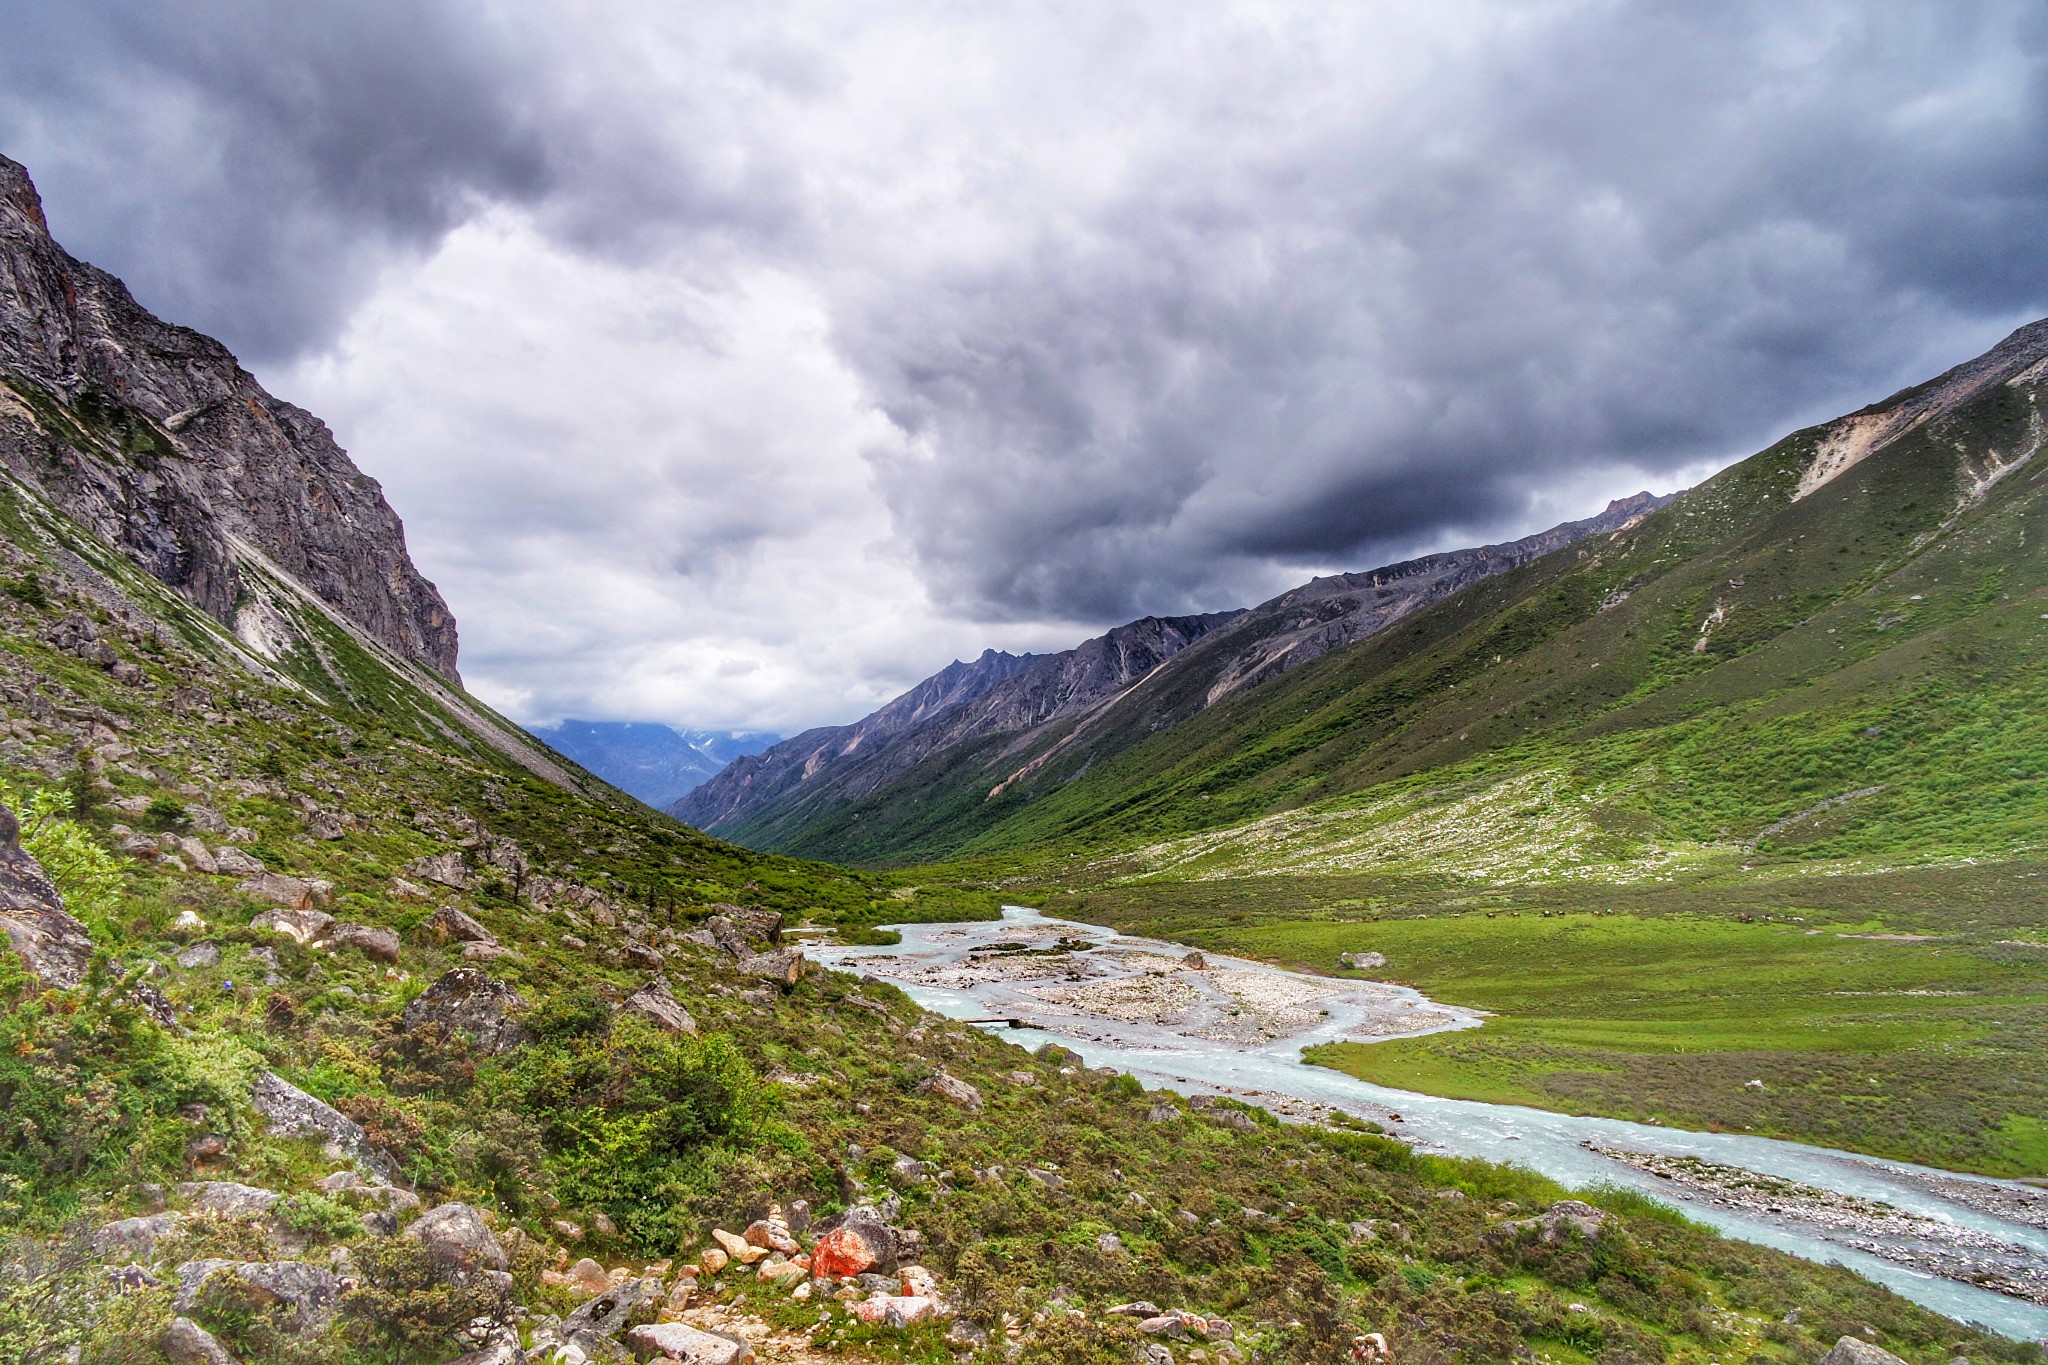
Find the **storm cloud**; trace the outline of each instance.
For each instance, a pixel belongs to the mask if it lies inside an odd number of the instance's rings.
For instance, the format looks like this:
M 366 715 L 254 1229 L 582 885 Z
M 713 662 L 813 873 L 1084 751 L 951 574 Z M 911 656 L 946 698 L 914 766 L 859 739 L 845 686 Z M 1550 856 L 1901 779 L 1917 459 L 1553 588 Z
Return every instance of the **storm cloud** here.
M 465 675 L 521 716 L 609 715 L 782 729 L 849 717 L 961 652 L 1059 645 L 1136 614 L 1236 606 L 1315 573 L 1536 529 L 1648 484 L 1663 489 L 1973 354 L 2048 308 L 2048 19 L 2027 3 L 1200 5 L 1142 3 L 603 6 L 429 4 L 83 3 L 56 14 L 0 0 L 14 43 L 0 59 L 0 148 L 31 164 L 66 243 L 128 278 L 147 303 L 240 347 L 282 391 L 326 414 L 407 517 L 418 555 L 465 623 Z

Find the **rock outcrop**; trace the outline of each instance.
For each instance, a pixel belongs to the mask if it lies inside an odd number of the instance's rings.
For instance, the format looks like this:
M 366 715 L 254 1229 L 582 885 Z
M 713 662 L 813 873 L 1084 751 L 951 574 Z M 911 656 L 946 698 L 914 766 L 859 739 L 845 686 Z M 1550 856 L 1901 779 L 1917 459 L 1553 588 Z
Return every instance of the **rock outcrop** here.
M 432 1029 L 444 1040 L 456 1033 L 467 1035 L 478 1049 L 486 1054 L 507 1051 L 526 1042 L 529 1034 L 512 1017 L 528 1005 L 509 985 L 475 968 L 461 967 L 450 970 L 408 1005 L 402 1016 L 402 1026 L 408 1031 Z
M 138 304 L 118 278 L 70 257 L 52 238 L 26 168 L 0 156 L 0 466 L 132 559 L 137 565 L 265 652 L 265 623 L 252 575 L 271 565 L 399 656 L 456 681 L 457 629 L 444 600 L 410 561 L 401 524 L 377 484 L 355 466 L 316 417 L 267 393 L 221 344 L 196 332 L 163 322 Z
M 67 912 L 56 889 L 37 860 L 20 846 L 20 824 L 12 810 L 0 805 L 0 931 L 31 975 L 47 987 L 70 990 L 81 983 L 92 952 L 92 940 L 85 926 Z

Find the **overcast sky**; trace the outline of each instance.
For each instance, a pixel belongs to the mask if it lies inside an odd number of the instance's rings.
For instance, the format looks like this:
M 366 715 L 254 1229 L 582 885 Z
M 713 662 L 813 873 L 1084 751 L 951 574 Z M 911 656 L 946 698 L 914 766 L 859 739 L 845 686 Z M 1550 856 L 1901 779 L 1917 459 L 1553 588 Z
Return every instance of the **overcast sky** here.
M 472 688 L 531 723 L 571 715 L 784 731 L 854 718 L 959 654 L 1061 647 L 1126 618 L 1248 604 L 1311 575 L 1533 531 L 1645 486 L 1666 492 L 1805 423 L 1855 407 L 1976 353 L 2048 308 L 2048 10 L 2035 2 L 1230 3 L 619 0 L 0 0 L 0 150 L 30 165 L 60 241 L 126 278 L 146 305 L 223 338 L 273 391 L 321 414 L 406 519 L 414 555 L 455 607 Z

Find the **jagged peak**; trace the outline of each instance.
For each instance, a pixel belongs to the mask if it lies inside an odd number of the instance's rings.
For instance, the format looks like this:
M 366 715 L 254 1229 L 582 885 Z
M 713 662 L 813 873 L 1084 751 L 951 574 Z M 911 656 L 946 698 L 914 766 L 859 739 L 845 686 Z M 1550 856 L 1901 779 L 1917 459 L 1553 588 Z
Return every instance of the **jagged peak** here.
M 18 231 L 25 229 L 47 239 L 50 235 L 40 196 L 26 167 L 0 154 L 0 230 Z

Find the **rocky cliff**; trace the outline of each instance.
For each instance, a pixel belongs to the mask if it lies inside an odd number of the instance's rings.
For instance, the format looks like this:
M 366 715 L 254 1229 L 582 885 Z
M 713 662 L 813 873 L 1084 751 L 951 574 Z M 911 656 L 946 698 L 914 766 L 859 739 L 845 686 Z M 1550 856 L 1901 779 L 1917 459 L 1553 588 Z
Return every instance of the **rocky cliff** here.
M 249 580 L 252 569 L 280 572 L 399 657 L 457 681 L 456 623 L 438 591 L 413 567 L 401 524 L 375 481 L 357 469 L 318 418 L 267 393 L 221 343 L 160 320 L 138 304 L 118 279 L 70 256 L 51 238 L 35 188 L 23 166 L 0 156 L 0 468 L 270 657 L 293 644 Z

